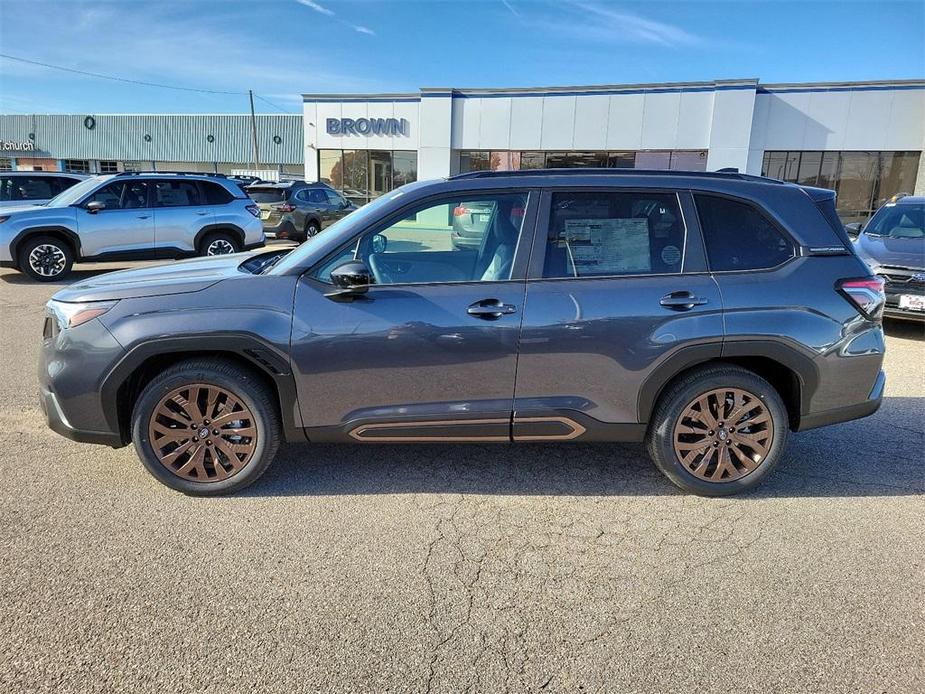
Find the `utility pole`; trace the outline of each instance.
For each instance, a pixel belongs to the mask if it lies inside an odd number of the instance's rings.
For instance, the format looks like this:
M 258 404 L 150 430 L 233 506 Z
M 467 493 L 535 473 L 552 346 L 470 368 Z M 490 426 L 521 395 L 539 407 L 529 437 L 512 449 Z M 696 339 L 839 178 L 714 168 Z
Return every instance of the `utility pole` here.
M 256 121 L 254 107 L 253 91 L 249 90 L 250 111 L 251 117 L 252 142 L 253 154 L 253 160 L 255 175 L 260 165 Z

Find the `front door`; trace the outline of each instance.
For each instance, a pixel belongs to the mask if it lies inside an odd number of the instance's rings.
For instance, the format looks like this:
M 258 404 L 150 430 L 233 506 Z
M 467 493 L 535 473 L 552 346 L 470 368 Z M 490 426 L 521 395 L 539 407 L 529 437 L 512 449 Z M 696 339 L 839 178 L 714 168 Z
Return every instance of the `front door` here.
M 371 228 L 301 279 L 296 292 L 291 351 L 302 417 L 311 440 L 406 441 L 509 441 L 517 350 L 525 290 L 523 275 L 529 243 L 518 245 L 522 229 L 530 229 L 531 210 L 524 192 L 437 198 L 409 209 L 399 219 Z M 366 263 L 375 281 L 363 297 L 348 303 L 329 298 L 331 269 L 356 258 Z M 458 249 L 451 243 L 454 220 L 467 207 L 477 207 L 487 214 L 485 241 L 476 249 Z
M 148 184 L 142 180 L 134 180 L 128 177 L 105 186 L 89 196 L 77 210 L 77 221 L 81 242 L 81 256 L 86 257 L 128 257 L 153 253 L 155 243 L 153 211 L 148 201 Z M 85 205 L 90 202 L 102 202 L 105 208 L 95 212 L 88 211 Z

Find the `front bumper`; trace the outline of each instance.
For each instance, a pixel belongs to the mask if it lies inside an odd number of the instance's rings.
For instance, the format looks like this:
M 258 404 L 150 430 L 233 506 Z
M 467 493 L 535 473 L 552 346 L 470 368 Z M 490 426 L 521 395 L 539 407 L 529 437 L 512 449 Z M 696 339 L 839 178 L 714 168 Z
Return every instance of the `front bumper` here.
M 40 406 L 46 418 L 49 427 L 55 432 L 73 441 L 84 443 L 90 443 L 107 445 L 116 448 L 123 446 L 124 444 L 120 435 L 116 433 L 103 431 L 91 431 L 78 429 L 71 425 L 61 408 L 54 393 L 42 387 L 39 394 Z
M 119 426 L 117 413 L 105 412 L 100 389 L 101 379 L 126 352 L 98 318 L 78 326 L 59 332 L 45 330 L 38 366 L 39 403 L 50 428 L 58 434 L 75 441 L 120 447 L 126 443 Z

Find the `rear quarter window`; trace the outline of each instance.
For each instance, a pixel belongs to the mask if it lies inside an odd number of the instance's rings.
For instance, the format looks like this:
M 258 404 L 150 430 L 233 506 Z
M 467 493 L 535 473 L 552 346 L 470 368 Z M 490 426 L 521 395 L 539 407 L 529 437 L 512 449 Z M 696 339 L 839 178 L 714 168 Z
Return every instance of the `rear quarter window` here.
M 200 182 L 200 185 L 203 189 L 206 203 L 212 205 L 220 205 L 229 203 L 234 197 L 231 193 L 222 186 L 212 182 Z
M 707 253 L 710 269 L 714 271 L 739 271 L 769 269 L 778 266 L 794 256 L 795 250 L 792 241 L 753 204 L 713 195 L 695 194 L 695 199 Z

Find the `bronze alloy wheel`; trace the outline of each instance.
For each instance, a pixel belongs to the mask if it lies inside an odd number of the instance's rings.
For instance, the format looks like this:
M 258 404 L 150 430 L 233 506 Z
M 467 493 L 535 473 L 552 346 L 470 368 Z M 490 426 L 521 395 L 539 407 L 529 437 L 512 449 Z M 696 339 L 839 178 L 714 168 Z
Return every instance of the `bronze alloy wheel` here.
M 215 385 L 196 383 L 172 390 L 159 401 L 149 421 L 148 434 L 151 446 L 158 461 L 174 475 L 191 482 L 217 482 L 233 476 L 250 463 L 257 445 L 257 431 L 254 416 L 242 400 L 229 391 Z
M 768 455 L 773 441 L 773 424 L 771 415 L 764 403 L 755 395 L 740 388 L 719 388 L 707 392 L 697 397 L 685 407 L 674 428 L 673 443 L 675 453 L 682 465 L 693 475 L 708 482 L 727 482 L 744 477 L 759 467 Z

